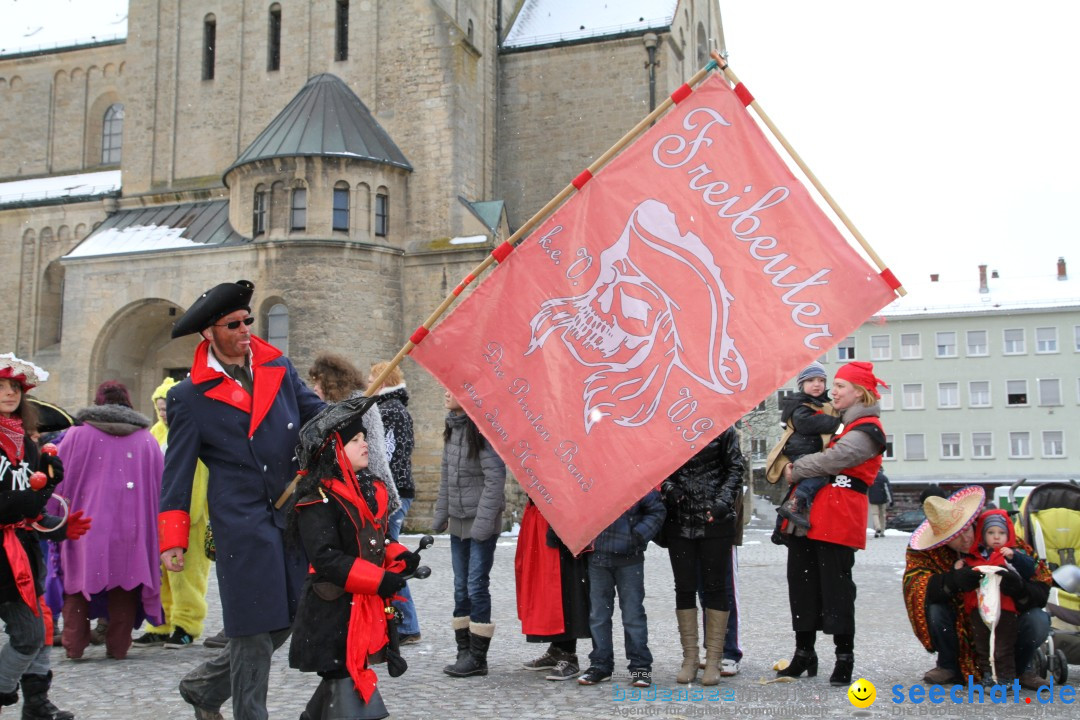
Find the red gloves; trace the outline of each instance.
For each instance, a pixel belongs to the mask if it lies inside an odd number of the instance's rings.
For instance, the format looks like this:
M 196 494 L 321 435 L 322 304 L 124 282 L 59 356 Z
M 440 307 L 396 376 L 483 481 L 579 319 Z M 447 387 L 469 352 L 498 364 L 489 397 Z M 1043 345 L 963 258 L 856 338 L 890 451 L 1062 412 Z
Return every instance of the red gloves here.
M 90 517 L 84 517 L 82 510 L 78 510 L 71 513 L 67 520 L 65 535 L 68 540 L 76 540 L 80 538 L 90 529 L 92 520 Z

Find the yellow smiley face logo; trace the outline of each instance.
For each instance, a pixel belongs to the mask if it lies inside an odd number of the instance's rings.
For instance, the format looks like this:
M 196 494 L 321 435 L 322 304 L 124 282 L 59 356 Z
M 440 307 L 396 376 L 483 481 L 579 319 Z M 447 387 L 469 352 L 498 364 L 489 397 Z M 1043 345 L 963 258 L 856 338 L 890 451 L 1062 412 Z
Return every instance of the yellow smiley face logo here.
M 847 694 L 852 705 L 858 708 L 866 708 L 873 704 L 876 698 L 876 689 L 874 685 L 865 679 L 860 678 L 850 686 Z

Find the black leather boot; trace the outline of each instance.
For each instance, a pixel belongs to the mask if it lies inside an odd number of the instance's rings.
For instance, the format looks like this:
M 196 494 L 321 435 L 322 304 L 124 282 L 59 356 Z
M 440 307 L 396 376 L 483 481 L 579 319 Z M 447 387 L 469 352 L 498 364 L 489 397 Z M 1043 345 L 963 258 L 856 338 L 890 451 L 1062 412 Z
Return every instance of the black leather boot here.
M 487 654 L 495 627 L 493 623 L 471 623 L 468 629 L 469 637 L 469 648 L 463 659 L 450 666 L 445 667 L 443 672 L 453 677 L 465 677 L 487 675 L 488 671 L 487 660 Z
M 835 666 L 830 677 L 830 684 L 834 686 L 846 686 L 851 684 L 851 680 L 854 662 L 854 656 L 850 653 L 837 653 Z
M 51 671 L 45 675 L 23 675 L 20 682 L 23 689 L 24 699 L 22 714 L 22 720 L 74 720 L 74 713 L 60 710 L 48 699 L 48 691 L 51 686 L 52 674 Z
M 816 677 L 818 670 L 818 658 L 816 654 L 813 650 L 808 650 L 796 649 L 793 657 L 787 668 L 777 671 L 777 677 L 789 677 L 798 678 L 805 671 L 808 677 Z

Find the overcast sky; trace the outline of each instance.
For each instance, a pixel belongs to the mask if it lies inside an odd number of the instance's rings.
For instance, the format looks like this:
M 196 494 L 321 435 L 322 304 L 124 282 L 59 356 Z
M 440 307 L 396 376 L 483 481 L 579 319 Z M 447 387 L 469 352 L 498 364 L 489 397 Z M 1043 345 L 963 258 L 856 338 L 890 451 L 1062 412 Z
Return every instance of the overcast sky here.
M 938 271 L 944 279 L 977 278 L 977 264 L 985 263 L 1007 275 L 1052 274 L 1058 255 L 1065 256 L 1073 273 L 1080 273 L 1080 81 L 1076 75 L 1080 4 L 1071 0 L 907 0 L 903 2 L 856 1 L 719 0 L 730 65 L 877 252 L 906 284 Z

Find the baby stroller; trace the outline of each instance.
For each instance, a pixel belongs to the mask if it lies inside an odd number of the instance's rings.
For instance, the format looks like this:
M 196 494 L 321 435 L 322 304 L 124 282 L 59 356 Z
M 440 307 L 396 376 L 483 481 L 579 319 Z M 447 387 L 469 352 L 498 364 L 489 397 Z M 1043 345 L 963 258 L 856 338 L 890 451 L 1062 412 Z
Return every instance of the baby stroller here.
M 1074 572 L 1080 550 L 1080 485 L 1070 482 L 1038 484 L 1023 501 L 1015 521 L 1017 536 L 1026 540 L 1047 563 L 1055 578 L 1055 583 L 1050 592 L 1047 609 L 1051 616 L 1051 631 L 1046 643 L 1036 652 L 1035 663 L 1038 674 L 1044 677 L 1050 674 L 1059 685 L 1065 684 L 1068 677 L 1067 647 L 1072 655 L 1080 651 L 1080 598 Z M 1009 499 L 1013 502 L 1015 489 L 1024 483 L 1022 479 L 1009 488 Z

